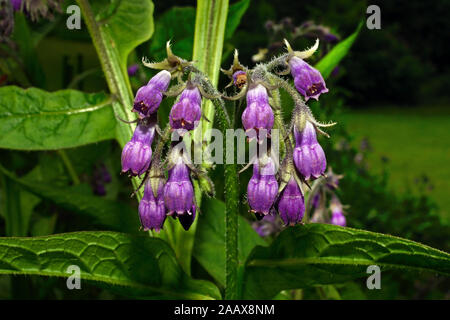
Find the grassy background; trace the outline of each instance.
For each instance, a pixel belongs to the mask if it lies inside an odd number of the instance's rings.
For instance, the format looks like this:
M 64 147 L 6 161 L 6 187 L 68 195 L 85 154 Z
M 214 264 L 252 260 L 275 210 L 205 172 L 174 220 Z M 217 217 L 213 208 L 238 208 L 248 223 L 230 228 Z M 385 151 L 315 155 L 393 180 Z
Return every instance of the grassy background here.
M 385 107 L 347 111 L 338 115 L 337 121 L 345 124 L 355 138 L 352 142 L 356 148 L 360 145 L 362 139 L 368 138 L 372 149 L 367 158 L 370 169 L 374 172 L 381 172 L 384 165 L 390 174 L 389 187 L 394 191 L 419 193 L 421 189 L 437 203 L 440 216 L 448 223 L 450 219 L 450 197 L 449 193 L 450 187 L 450 108 L 442 106 L 425 106 L 409 108 Z M 428 187 L 421 183 L 425 174 L 429 179 Z M 382 160 L 387 157 L 387 161 Z

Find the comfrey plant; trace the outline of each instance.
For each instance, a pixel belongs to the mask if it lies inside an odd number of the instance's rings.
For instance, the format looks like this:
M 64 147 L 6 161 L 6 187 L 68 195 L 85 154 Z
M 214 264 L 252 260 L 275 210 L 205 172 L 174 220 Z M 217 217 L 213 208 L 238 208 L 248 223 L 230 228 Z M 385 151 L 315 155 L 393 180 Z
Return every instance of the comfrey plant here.
M 294 225 L 301 222 L 304 214 L 304 187 L 308 182 L 323 176 L 326 168 L 326 159 L 325 154 L 317 139 L 317 132 L 327 135 L 319 128 L 334 125 L 318 123 L 305 103 L 310 98 L 318 99 L 321 94 L 328 92 L 325 82 L 319 71 L 304 61 L 318 49 L 318 40 L 312 48 L 305 51 L 294 51 L 286 40 L 287 53 L 276 58 L 268 64 L 259 64 L 252 70 L 240 64 L 236 50 L 233 64 L 229 70 L 223 70 L 230 78 L 232 83 L 239 92 L 233 96 L 218 93 L 204 75 L 192 63 L 175 56 L 167 42 L 167 57 L 164 61 L 156 63 L 143 62 L 147 67 L 161 69 L 148 83 L 137 91 L 132 111 L 138 114 L 137 125 L 132 138 L 124 147 L 122 153 L 122 171 L 130 176 L 146 175 L 141 185 L 145 185 L 144 194 L 139 207 L 139 212 L 144 230 L 162 230 L 166 215 L 178 218 L 184 229 L 188 230 L 196 216 L 197 207 L 195 203 L 194 189 L 192 181 L 201 174 L 201 170 L 192 165 L 184 140 L 179 143 L 172 143 L 167 154 L 167 159 L 163 159 L 163 146 L 168 132 L 175 132 L 181 136 L 189 135 L 197 126 L 202 116 L 201 108 L 202 98 L 220 101 L 219 105 L 223 108 L 223 99 L 232 100 L 239 100 L 245 97 L 246 107 L 242 113 L 242 124 L 249 142 L 256 141 L 260 151 L 244 169 L 253 165 L 253 175 L 248 183 L 247 197 L 250 210 L 260 220 L 266 215 L 278 213 L 286 225 Z M 282 163 L 280 172 L 277 171 L 279 157 L 271 150 L 263 150 L 262 145 L 266 146 L 274 128 L 275 118 L 278 124 L 276 129 L 281 131 L 286 140 L 284 145 L 286 156 Z M 274 101 L 273 96 L 279 88 L 285 89 L 293 98 L 295 106 L 289 126 L 284 125 L 281 115 L 279 101 Z M 177 97 L 169 115 L 169 129 L 162 133 L 158 126 L 156 114 L 164 95 Z M 152 144 L 156 132 L 161 133 L 159 151 L 154 154 L 152 163 Z M 288 81 L 279 76 L 292 74 L 296 91 Z M 167 161 L 168 178 L 166 183 L 164 171 L 160 165 Z M 177 84 L 169 89 L 171 78 L 177 78 Z M 223 109 L 224 115 L 228 118 L 227 111 Z M 291 143 L 295 140 L 295 148 Z
M 136 68 L 133 58 L 148 47 L 148 54 L 159 56 L 158 48 L 165 48 L 161 35 L 147 42 L 159 30 L 172 30 L 166 24 L 179 16 L 180 8 L 170 9 L 154 24 L 154 7 L 151 0 L 94 1 L 77 0 L 84 26 L 90 33 L 109 92 L 89 93 L 74 89 L 46 92 L 34 47 L 50 30 L 42 18 L 39 28 L 25 17 L 47 16 L 58 1 L 8 1 L 8 6 L 1 6 L 0 47 L 29 44 L 19 57 L 16 50 L 2 50 L 9 54 L 1 68 L 6 75 L 0 77 L 0 149 L 0 275 L 27 275 L 27 281 L 36 275 L 63 277 L 90 283 L 128 297 L 163 299 L 271 299 L 289 290 L 304 289 L 315 288 L 335 298 L 340 288 L 331 285 L 356 280 L 366 284 L 367 266 L 377 265 L 386 273 L 390 267 L 450 274 L 450 256 L 446 253 L 412 241 L 343 226 L 356 224 L 345 216 L 345 206 L 340 203 L 336 189 L 340 176 L 331 172 L 323 144 L 324 128 L 331 126 L 317 121 L 307 104 L 323 105 L 334 86 L 327 79 L 355 40 L 358 30 L 333 48 L 318 62 L 310 58 L 319 47 L 318 41 L 308 50 L 296 51 L 285 41 L 283 52 L 271 60 L 252 67 L 242 65 L 236 52 L 231 66 L 223 71 L 231 82 L 226 88 L 217 90 L 224 42 L 233 31 L 248 5 L 256 5 L 255 1 L 239 0 L 228 6 L 228 0 L 197 0 L 197 9 L 182 7 L 186 19 L 196 15 L 194 36 L 187 27 L 177 26 L 187 39 L 194 37 L 193 45 L 185 41 L 172 49 L 166 45 L 167 56 L 163 61 L 142 63 Z M 137 210 L 120 196 L 131 188 L 117 177 L 118 172 L 130 177 L 138 204 Z M 292 31 L 289 21 L 283 21 L 291 33 L 314 36 L 318 26 L 309 24 Z M 70 87 L 75 88 L 88 73 L 83 72 L 72 79 Z M 152 78 L 140 83 L 147 70 L 143 66 L 157 70 Z M 248 218 L 258 225 L 257 232 L 264 236 L 274 235 L 263 240 L 249 225 Z M 323 55 L 326 40 L 317 35 L 322 44 L 316 57 Z M 173 53 L 192 53 L 192 62 Z M 239 175 L 238 164 L 249 170 L 248 176 Z M 122 148 L 121 160 L 114 152 L 116 143 Z M 79 267 L 79 277 L 70 273 L 71 267 Z M 13 20 L 20 32 L 11 33 Z M 63 290 L 63 295 L 72 297 L 73 290 Z M 41 35 L 30 44 L 30 34 Z M 39 3 L 47 3 L 49 11 L 44 11 Z M 57 230 L 68 231 L 61 234 L 52 234 Z M 11 63 L 19 68 L 4 68 Z M 306 298 L 311 290 L 303 290 Z

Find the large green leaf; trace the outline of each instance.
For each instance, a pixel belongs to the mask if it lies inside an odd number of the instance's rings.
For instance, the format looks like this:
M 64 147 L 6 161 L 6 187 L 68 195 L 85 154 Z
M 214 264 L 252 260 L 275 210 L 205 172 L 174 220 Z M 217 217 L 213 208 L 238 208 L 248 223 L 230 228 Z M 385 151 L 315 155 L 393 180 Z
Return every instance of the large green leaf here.
M 441 251 L 416 242 L 388 235 L 324 224 L 308 224 L 290 228 L 282 232 L 270 247 L 266 248 L 260 247 L 255 248 L 246 263 L 243 298 L 248 299 L 270 299 L 282 290 L 345 282 L 349 280 L 370 276 L 366 273 L 368 265 L 378 265 L 381 269 L 382 273 L 386 270 L 396 268 L 415 271 L 427 271 L 450 275 L 450 254 Z
M 215 199 L 207 198 L 202 201 L 202 209 L 197 228 L 194 250 L 194 256 L 197 260 L 208 272 L 216 280 L 223 286 L 225 283 L 225 263 L 226 259 L 225 250 L 225 204 L 221 201 Z M 245 219 L 239 216 L 238 239 L 238 254 L 239 264 L 242 266 L 245 262 L 252 249 L 258 245 L 263 246 L 267 244 L 253 229 Z
M 78 192 L 76 188 L 59 188 L 37 181 L 32 181 L 16 177 L 0 166 L 0 172 L 23 189 L 42 198 L 50 200 L 60 207 L 67 209 L 80 214 L 88 218 L 92 225 L 102 227 L 106 227 L 112 230 L 131 232 L 137 232 L 139 228 L 139 223 L 137 210 L 128 205 L 117 201 L 107 200 L 99 197 Z
M 51 93 L 35 88 L 25 89 L 14 86 L 0 87 L 0 148 L 6 148 L 24 150 L 43 150 L 73 147 L 114 138 L 116 121 L 113 114 L 110 98 L 103 93 L 89 94 L 73 90 L 64 90 Z
M 357 37 L 363 25 L 362 21 L 358 26 L 356 31 L 344 40 L 340 42 L 327 54 L 318 62 L 315 66 L 321 73 L 325 79 L 329 77 L 333 70 L 339 63 L 348 53 L 350 49 Z
M 84 280 L 112 287 L 119 286 L 120 291 L 128 295 L 143 296 L 150 298 L 207 299 L 219 299 L 220 295 L 217 288 L 211 283 L 200 280 L 193 280 L 186 275 L 177 263 L 173 252 L 165 242 L 159 239 L 146 236 L 141 237 L 112 232 L 77 232 L 42 237 L 22 238 L 0 238 L 0 274 L 33 275 L 67 277 L 72 274 L 67 273 L 68 266 L 75 265 L 81 269 L 81 287 Z

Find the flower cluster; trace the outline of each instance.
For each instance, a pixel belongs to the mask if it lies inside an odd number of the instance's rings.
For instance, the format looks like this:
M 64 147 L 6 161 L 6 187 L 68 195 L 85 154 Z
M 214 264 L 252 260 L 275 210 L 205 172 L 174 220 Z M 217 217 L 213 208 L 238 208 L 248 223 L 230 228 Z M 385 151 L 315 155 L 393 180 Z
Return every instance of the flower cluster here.
M 122 171 L 132 177 L 143 177 L 141 185 L 145 185 L 143 197 L 139 204 L 139 214 L 141 223 L 145 231 L 150 230 L 161 231 L 167 215 L 177 218 L 184 229 L 188 230 L 194 221 L 197 209 L 195 201 L 193 184 L 191 178 L 192 172 L 197 170 L 191 164 L 183 149 L 184 141 L 179 144 L 172 143 L 168 152 L 166 161 L 167 167 L 163 169 L 162 152 L 168 134 L 175 131 L 181 136 L 195 129 L 201 117 L 201 108 L 202 96 L 198 87 L 199 83 L 195 75 L 188 78 L 187 82 L 179 83 L 173 91 L 169 87 L 172 77 L 178 77 L 180 82 L 181 74 L 173 65 L 165 65 L 168 60 L 180 67 L 185 61 L 173 55 L 168 44 L 167 50 L 169 58 L 162 63 L 157 64 L 155 68 L 164 69 L 158 73 L 145 85 L 138 89 L 135 97 L 132 111 L 138 115 L 137 126 L 131 139 L 124 147 L 122 151 Z M 157 118 L 157 112 L 164 96 L 177 96 L 175 104 L 171 108 L 169 119 L 170 130 L 166 130 L 159 140 L 158 147 L 153 152 L 152 145 L 156 133 L 160 133 Z M 143 63 L 150 67 L 155 67 L 155 64 Z
M 272 97 L 278 95 L 278 88 L 285 89 L 292 97 L 295 104 L 289 132 L 284 132 L 285 128 L 280 117 L 278 127 L 285 139 L 286 156 L 281 165 L 279 174 L 277 172 L 275 159 L 270 152 L 261 152 L 253 162 L 253 174 L 248 184 L 247 191 L 247 198 L 250 210 L 259 219 L 274 220 L 273 215 L 277 212 L 285 225 L 294 225 L 302 221 L 305 211 L 303 185 L 309 186 L 308 182 L 323 176 L 327 166 L 325 153 L 317 139 L 317 132 L 325 134 L 320 128 L 330 126 L 334 124 L 322 124 L 315 119 L 305 102 L 312 98 L 318 100 L 320 95 L 328 92 L 325 82 L 319 71 L 303 60 L 312 55 L 318 46 L 318 42 L 310 49 L 300 52 L 294 51 L 286 41 L 288 53 L 276 58 L 266 65 L 259 65 L 252 70 L 247 69 L 239 64 L 236 55 L 232 67 L 226 72 L 236 87 L 241 88 L 241 96 L 246 96 L 246 107 L 242 114 L 242 123 L 249 141 L 255 138 L 261 146 L 264 139 L 271 139 L 271 132 L 274 128 L 276 114 L 280 115 L 280 104 Z M 291 74 L 294 79 L 296 91 L 289 82 L 270 71 L 279 67 L 288 68 L 278 74 Z

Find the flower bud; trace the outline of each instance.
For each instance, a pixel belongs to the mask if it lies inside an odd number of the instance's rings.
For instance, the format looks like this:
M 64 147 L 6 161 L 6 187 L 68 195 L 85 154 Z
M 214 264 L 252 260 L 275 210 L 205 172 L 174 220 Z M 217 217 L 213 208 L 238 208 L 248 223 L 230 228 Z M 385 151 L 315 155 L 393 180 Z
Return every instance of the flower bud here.
M 278 192 L 278 184 L 275 175 L 275 165 L 273 161 L 270 157 L 265 157 L 266 162 L 264 163 L 257 161 L 253 164 L 253 175 L 249 182 L 247 190 L 248 202 L 252 212 L 259 218 L 261 218 L 269 213 Z
M 134 102 L 133 112 L 138 112 L 140 117 L 143 118 L 149 116 L 157 111 L 162 100 L 163 96 L 163 92 L 166 91 L 170 83 L 171 78 L 171 74 L 166 70 L 162 70 L 153 77 L 150 80 L 147 85 L 143 86 L 137 91 Z
M 159 232 L 163 226 L 166 216 L 166 212 L 164 202 L 163 192 L 164 188 L 164 183 L 163 179 L 157 178 L 159 182 L 156 192 L 153 192 L 152 187 L 151 178 L 145 183 L 144 194 L 142 199 L 139 204 L 139 214 L 141 223 L 145 231 L 152 230 Z
M 193 130 L 197 125 L 201 118 L 201 95 L 199 90 L 197 87 L 188 84 L 181 94 L 178 102 L 174 104 L 172 108 L 169 116 L 170 124 L 173 129 L 180 129 Z
M 300 222 L 304 215 L 305 210 L 304 199 L 300 189 L 295 179 L 291 177 L 287 185 L 283 190 L 281 194 L 280 199 L 278 202 L 278 211 L 282 219 L 286 225 L 294 225 Z
M 248 90 L 246 98 L 247 100 L 247 106 L 242 115 L 242 123 L 246 131 L 254 129 L 258 135 L 260 129 L 265 129 L 268 133 L 272 129 L 274 122 L 274 115 L 272 109 L 269 104 L 267 91 L 265 87 L 259 84 L 255 87 L 249 90 Z
M 190 179 L 189 170 L 182 157 L 178 156 L 175 163 L 171 169 L 169 169 L 169 175 L 168 180 L 164 188 L 164 201 L 169 215 L 193 215 L 194 205 L 194 192 L 192 183 Z
M 121 160 L 122 164 L 122 172 L 127 172 L 133 176 L 139 176 L 148 170 L 151 161 L 152 153 L 151 146 L 155 133 L 155 123 L 149 124 L 145 121 L 140 121 L 135 130 L 132 138 L 123 148 Z
M 296 144 L 293 155 L 295 165 L 298 171 L 304 176 L 305 180 L 312 178 L 310 177 L 317 178 L 323 174 L 326 168 L 326 158 L 323 149 L 317 141 L 316 132 L 312 122 L 306 121 L 305 128 L 300 133 L 295 126 L 294 129 Z
M 295 86 L 300 93 L 304 96 L 306 101 L 310 98 L 319 99 L 320 94 L 328 92 L 325 82 L 320 72 L 298 57 L 294 56 L 289 60 L 289 64 L 291 69 L 292 76 L 294 77 L 294 82 Z

